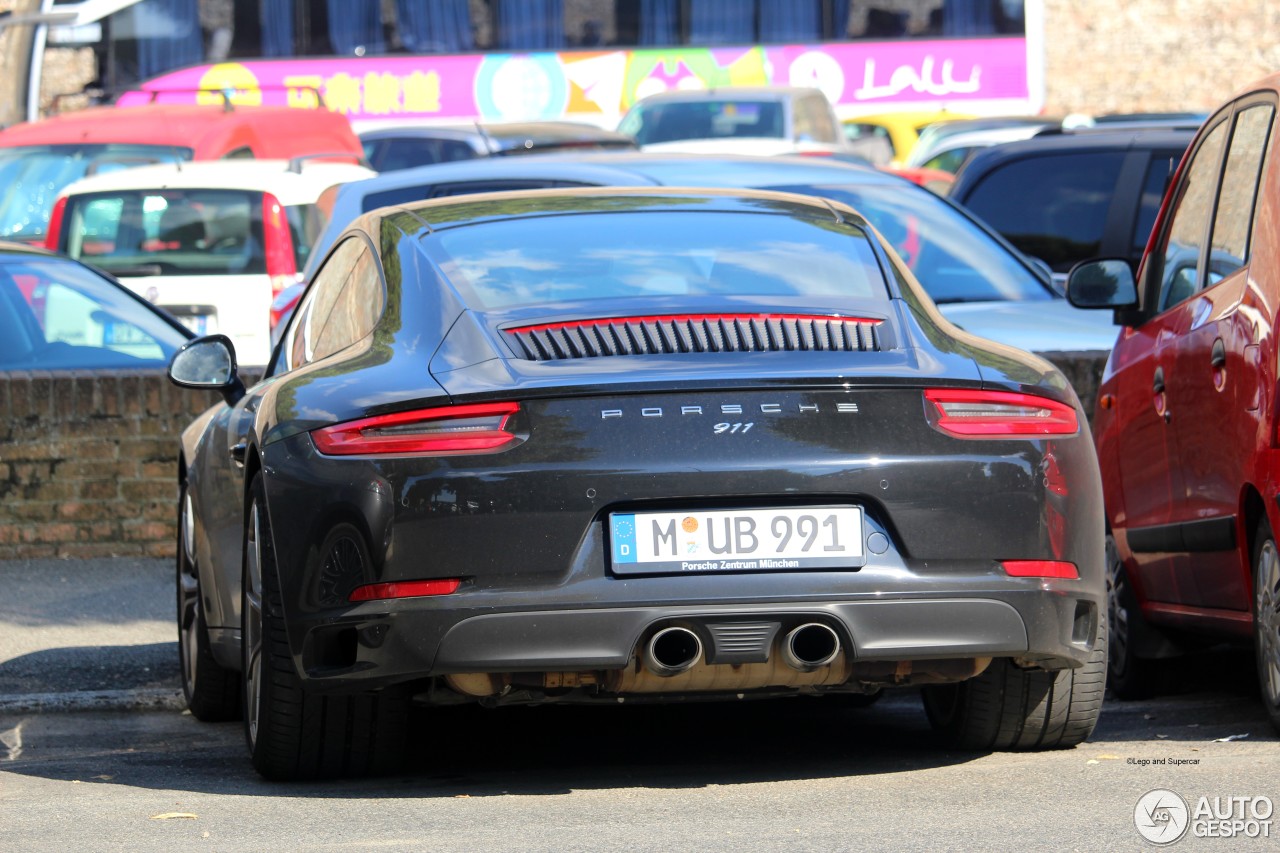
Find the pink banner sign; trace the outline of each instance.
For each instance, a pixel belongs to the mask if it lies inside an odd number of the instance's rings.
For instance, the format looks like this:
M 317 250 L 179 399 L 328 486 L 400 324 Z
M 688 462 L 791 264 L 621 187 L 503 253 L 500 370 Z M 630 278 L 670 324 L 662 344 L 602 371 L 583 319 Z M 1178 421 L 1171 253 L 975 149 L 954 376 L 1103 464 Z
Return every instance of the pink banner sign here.
M 1026 40 L 1005 37 L 988 39 L 842 43 L 769 47 L 649 49 L 520 54 L 255 60 L 187 68 L 158 77 L 120 98 L 121 105 L 158 101 L 222 103 L 224 89 L 234 103 L 329 108 L 362 123 L 404 120 L 521 120 L 575 118 L 611 125 L 636 100 L 664 89 L 776 84 L 818 87 L 838 107 L 875 108 L 924 103 L 1007 102 L 1011 110 L 1024 109 L 1037 98 L 1029 89 Z

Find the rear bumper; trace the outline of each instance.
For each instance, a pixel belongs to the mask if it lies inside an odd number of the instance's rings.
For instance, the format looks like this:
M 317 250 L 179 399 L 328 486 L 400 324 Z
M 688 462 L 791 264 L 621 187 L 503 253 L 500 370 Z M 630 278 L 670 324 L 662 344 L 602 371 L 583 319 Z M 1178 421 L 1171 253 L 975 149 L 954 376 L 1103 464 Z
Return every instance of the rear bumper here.
M 834 628 L 849 661 L 909 661 L 1009 657 L 1054 669 L 1082 665 L 1093 648 L 1100 611 L 1099 600 L 1069 582 L 983 595 L 737 604 L 715 603 L 542 610 L 443 609 L 441 600 L 421 599 L 362 606 L 337 619 L 291 623 L 300 673 L 312 688 L 321 691 L 364 690 L 428 677 L 462 673 L 565 672 L 623 669 L 633 663 L 647 639 L 660 629 L 676 625 L 691 629 L 700 636 L 710 664 L 769 659 L 776 654 L 781 637 L 798 625 L 816 621 Z M 746 625 L 760 626 L 761 647 L 742 659 L 726 653 L 725 632 Z

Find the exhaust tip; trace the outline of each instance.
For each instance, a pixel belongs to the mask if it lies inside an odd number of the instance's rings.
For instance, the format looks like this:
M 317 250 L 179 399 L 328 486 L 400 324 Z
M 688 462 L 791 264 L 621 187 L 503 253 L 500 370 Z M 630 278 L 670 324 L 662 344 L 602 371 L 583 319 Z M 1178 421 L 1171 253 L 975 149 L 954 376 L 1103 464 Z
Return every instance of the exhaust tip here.
M 669 627 L 656 632 L 646 646 L 643 658 L 644 666 L 656 675 L 663 677 L 667 677 L 679 674 L 688 670 L 698 663 L 702 656 L 703 649 L 701 640 L 695 632 L 686 628 L 678 627 Z
M 812 671 L 832 663 L 840 652 L 841 645 L 838 635 L 831 627 L 820 623 L 806 623 L 790 631 L 783 640 L 781 651 L 784 662 L 791 668 L 804 672 Z

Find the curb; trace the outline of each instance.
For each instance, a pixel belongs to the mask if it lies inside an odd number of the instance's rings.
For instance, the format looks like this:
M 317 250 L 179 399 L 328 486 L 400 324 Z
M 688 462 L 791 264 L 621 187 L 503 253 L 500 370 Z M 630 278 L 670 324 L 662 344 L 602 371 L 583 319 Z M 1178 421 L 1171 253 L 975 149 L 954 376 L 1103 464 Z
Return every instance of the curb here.
M 184 695 L 180 689 L 164 688 L 141 688 L 139 689 L 60 692 L 0 696 L 0 713 L 10 714 L 19 713 L 138 710 L 162 710 L 183 711 L 187 707 Z

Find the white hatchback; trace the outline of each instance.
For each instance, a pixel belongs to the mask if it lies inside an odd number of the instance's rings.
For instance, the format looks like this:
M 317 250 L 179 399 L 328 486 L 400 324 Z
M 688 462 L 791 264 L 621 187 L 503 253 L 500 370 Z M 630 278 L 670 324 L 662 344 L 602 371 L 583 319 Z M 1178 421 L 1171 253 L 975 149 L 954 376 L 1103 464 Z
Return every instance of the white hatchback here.
M 149 166 L 85 178 L 66 187 L 55 205 L 47 246 L 111 273 L 132 290 L 167 311 L 198 335 L 221 333 L 233 340 L 240 365 L 265 365 L 271 352 L 270 311 L 274 295 L 298 281 L 311 245 L 327 224 L 328 214 L 316 202 L 328 187 L 373 176 L 377 173 L 360 165 L 299 157 L 290 161 L 240 160 Z

